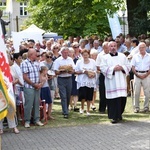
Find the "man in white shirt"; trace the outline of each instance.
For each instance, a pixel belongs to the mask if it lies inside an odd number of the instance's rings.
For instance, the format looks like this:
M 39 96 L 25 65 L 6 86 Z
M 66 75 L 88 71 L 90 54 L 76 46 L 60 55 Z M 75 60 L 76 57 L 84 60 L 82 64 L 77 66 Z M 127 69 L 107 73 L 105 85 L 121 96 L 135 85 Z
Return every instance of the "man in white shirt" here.
M 94 40 L 93 44 L 93 48 L 90 50 L 95 49 L 98 51 L 99 54 L 102 50 L 102 46 L 100 46 L 100 44 L 98 40 Z
M 99 82 L 99 100 L 100 98 L 99 103 L 99 112 L 101 113 L 105 113 L 106 109 L 106 99 L 105 88 L 104 79 L 105 81 L 105 77 L 100 71 Z M 102 57 L 109 53 L 109 49 L 108 44 L 110 42 L 104 42 L 102 46 L 103 50 L 103 51 L 99 53 L 96 60 L 96 65 L 99 72 L 100 70 L 100 66 L 102 59 Z
M 58 84 L 59 92 L 61 100 L 62 109 L 64 117 L 65 118 L 67 119 L 68 117 L 68 112 L 69 114 L 68 109 L 71 95 L 72 83 L 72 75 L 74 72 L 74 70 L 75 66 L 72 58 L 68 56 L 69 50 L 69 48 L 67 47 L 63 47 L 62 46 L 61 51 L 62 56 L 61 56 L 55 60 L 54 65 L 54 69 L 57 76 L 58 74 Z
M 139 52 L 139 46 L 138 48 L 139 41 L 138 40 L 134 38 L 134 39 L 131 40 L 131 45 L 133 48 L 131 51 L 130 55 L 128 57 L 129 60 L 131 60 L 133 56 Z
M 146 44 L 143 42 L 142 41 L 139 45 L 139 53 L 133 56 L 131 63 L 132 66 L 132 70 L 134 74 L 134 112 L 137 113 L 140 111 L 139 100 L 141 88 L 141 85 L 143 88 L 145 97 L 144 106 L 144 112 L 148 112 L 149 110 L 149 102 L 150 94 L 149 96 L 150 89 L 149 91 L 150 80 L 149 76 L 150 72 L 150 56 L 146 51 Z

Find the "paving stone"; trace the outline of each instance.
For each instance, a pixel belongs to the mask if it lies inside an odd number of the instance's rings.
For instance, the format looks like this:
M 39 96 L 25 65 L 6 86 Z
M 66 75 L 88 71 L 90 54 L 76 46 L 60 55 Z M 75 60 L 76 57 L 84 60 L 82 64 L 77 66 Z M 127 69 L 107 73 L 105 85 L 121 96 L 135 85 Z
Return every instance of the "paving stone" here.
M 2 135 L 2 150 L 58 150 L 112 150 L 148 150 L 150 149 L 150 123 L 149 121 L 133 122 L 128 122 L 127 120 L 127 122 L 115 124 L 116 125 L 108 124 L 89 125 L 83 126 L 68 127 L 56 128 L 44 128 L 28 130 L 21 131 L 20 134 L 17 135 L 11 132 L 7 132 Z

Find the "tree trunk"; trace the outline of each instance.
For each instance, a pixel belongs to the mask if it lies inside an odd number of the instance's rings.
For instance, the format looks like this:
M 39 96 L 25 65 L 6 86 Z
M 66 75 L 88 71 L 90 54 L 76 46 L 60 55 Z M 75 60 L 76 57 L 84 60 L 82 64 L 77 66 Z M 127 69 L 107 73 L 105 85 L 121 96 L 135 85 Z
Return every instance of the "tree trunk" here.
M 145 7 L 141 6 L 142 3 L 146 4 L 147 2 L 144 0 L 140 1 L 142 0 L 126 0 L 127 3 L 128 17 L 129 30 L 129 34 L 132 36 L 138 36 L 140 34 L 146 34 L 148 30 L 147 14 L 147 9 L 146 11 Z

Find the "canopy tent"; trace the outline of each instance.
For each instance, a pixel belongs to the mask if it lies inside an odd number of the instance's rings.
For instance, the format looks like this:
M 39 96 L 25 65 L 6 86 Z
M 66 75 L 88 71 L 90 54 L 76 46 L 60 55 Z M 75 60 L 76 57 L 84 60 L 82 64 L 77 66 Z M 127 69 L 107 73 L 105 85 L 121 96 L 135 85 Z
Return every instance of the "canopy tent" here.
M 15 52 L 18 52 L 19 50 L 19 46 L 22 41 L 26 41 L 30 39 L 34 39 L 32 40 L 42 42 L 43 37 L 42 36 L 43 32 L 44 34 L 45 32 L 44 30 L 37 27 L 37 26 L 33 24 L 26 29 L 20 32 L 12 32 L 13 42 L 15 50 Z
M 45 30 L 41 29 L 35 25 L 33 24 L 26 29 L 22 31 L 18 32 L 12 32 L 13 42 L 15 50 L 15 52 L 18 52 L 19 50 L 19 46 L 22 41 L 26 41 L 30 39 L 33 39 L 35 42 L 38 41 L 41 43 L 42 43 L 42 39 L 45 38 L 54 38 L 58 36 L 58 34 L 53 32 L 51 32 L 45 33 Z
M 26 29 L 20 32 L 21 33 L 28 33 L 33 32 L 31 33 L 35 32 L 33 33 L 38 33 L 42 35 L 44 32 L 45 34 L 45 30 L 41 29 L 35 25 L 33 24 Z

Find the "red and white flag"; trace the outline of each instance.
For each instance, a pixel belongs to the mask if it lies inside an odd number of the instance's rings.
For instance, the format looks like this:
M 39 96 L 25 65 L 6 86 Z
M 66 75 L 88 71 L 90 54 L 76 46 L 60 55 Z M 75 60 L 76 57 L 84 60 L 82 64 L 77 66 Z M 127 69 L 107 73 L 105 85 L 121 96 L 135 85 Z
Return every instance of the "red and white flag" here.
M 7 89 L 8 94 L 9 98 L 8 102 L 9 108 L 8 112 L 7 117 L 11 119 L 12 118 L 14 117 L 15 111 L 16 109 L 15 104 L 15 100 L 13 88 L 12 83 L 12 76 L 10 72 L 10 68 L 7 55 L 6 49 L 6 45 L 5 45 L 3 37 L 1 23 L 0 25 L 0 67 L 3 77 L 4 80 L 8 88 Z

